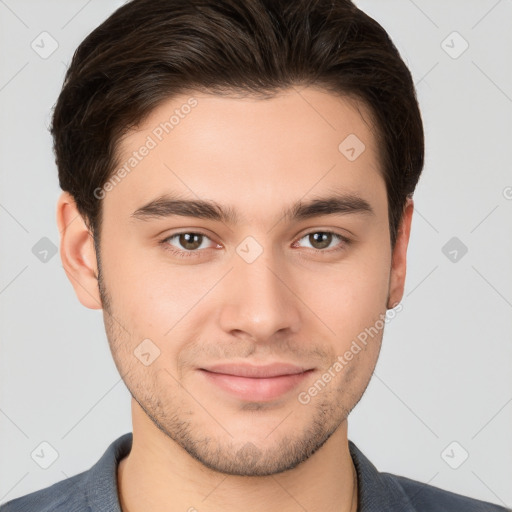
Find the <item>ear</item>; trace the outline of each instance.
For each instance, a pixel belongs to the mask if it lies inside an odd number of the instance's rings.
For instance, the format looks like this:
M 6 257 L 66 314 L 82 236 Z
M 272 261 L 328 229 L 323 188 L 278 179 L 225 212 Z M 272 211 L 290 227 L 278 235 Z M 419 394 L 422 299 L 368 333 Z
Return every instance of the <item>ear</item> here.
M 57 203 L 57 223 L 60 234 L 60 253 L 62 264 L 67 276 L 71 283 L 80 302 L 86 307 L 92 309 L 102 309 L 97 277 L 98 276 L 96 255 L 93 237 L 78 210 L 72 196 L 67 192 L 63 192 Z
M 402 217 L 398 230 L 396 242 L 392 255 L 392 260 L 387 308 L 394 308 L 402 299 L 404 291 L 406 272 L 406 257 L 410 233 L 414 204 L 412 198 L 407 198 Z

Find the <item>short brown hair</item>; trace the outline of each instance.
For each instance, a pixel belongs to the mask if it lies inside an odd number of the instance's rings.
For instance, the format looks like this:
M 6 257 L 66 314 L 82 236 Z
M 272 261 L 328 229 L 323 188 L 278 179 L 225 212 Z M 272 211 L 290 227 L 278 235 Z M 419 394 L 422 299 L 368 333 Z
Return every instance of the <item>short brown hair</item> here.
M 385 29 L 348 0 L 133 0 L 122 6 L 85 38 L 75 52 L 54 111 L 51 129 L 61 188 L 73 196 L 79 211 L 97 241 L 101 224 L 101 201 L 94 192 L 108 181 L 117 168 L 116 149 L 122 136 L 139 124 L 162 102 L 188 90 L 196 90 L 218 94 L 269 95 L 295 85 L 314 85 L 334 93 L 357 98 L 370 108 L 375 124 L 388 200 L 388 210 L 391 244 L 393 248 L 407 196 L 412 195 L 422 170 L 424 159 L 424 137 L 421 117 L 411 74 Z

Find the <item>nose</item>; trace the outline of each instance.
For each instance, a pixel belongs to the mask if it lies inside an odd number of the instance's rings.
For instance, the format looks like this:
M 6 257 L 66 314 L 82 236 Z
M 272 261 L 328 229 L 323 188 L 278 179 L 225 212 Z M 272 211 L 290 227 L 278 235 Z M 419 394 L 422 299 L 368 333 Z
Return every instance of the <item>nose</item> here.
M 219 320 L 223 331 L 232 335 L 248 337 L 259 343 L 271 342 L 276 336 L 288 336 L 299 331 L 301 319 L 300 310 L 301 301 L 297 294 L 292 273 L 286 269 L 284 261 L 279 261 L 270 250 L 265 250 L 257 259 L 249 263 L 236 253 L 233 258 L 234 267 L 222 282 L 222 300 Z

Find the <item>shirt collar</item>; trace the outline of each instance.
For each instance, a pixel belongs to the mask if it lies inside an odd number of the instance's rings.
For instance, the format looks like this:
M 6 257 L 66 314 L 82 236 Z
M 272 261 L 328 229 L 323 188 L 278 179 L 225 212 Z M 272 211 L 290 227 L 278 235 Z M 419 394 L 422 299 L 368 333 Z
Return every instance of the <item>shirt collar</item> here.
M 88 506 L 88 512 L 122 512 L 119 500 L 117 480 L 117 470 L 119 463 L 130 452 L 132 445 L 133 435 L 131 432 L 125 434 L 114 441 L 107 449 L 100 459 L 88 472 L 83 484 L 86 503 Z
M 353 442 L 349 440 L 349 450 L 356 469 L 358 481 L 358 507 L 357 512 L 416 512 L 405 492 L 399 484 L 390 474 L 380 473 L 370 461 L 357 447 Z
M 358 483 L 358 512 L 394 512 L 398 509 L 402 512 L 416 512 L 402 488 L 389 474 L 380 473 L 358 448 L 353 442 L 349 440 L 349 450 L 357 473 Z M 122 512 L 119 501 L 117 481 L 117 470 L 120 460 L 129 454 L 132 446 L 133 436 L 131 432 L 125 434 L 114 441 L 107 449 L 99 461 L 88 471 L 83 483 L 86 502 L 92 512 Z

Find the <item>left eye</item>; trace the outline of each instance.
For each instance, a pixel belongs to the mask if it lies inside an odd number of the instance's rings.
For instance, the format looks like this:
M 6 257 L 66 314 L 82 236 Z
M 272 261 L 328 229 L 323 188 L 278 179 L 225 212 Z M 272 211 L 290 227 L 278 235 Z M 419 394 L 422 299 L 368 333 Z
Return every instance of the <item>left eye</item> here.
M 346 243 L 350 242 L 347 238 L 335 233 L 327 231 L 318 231 L 316 232 L 312 232 L 305 235 L 300 240 L 306 239 L 311 244 L 311 248 L 313 249 L 322 251 L 330 246 L 332 242 L 337 240 Z

